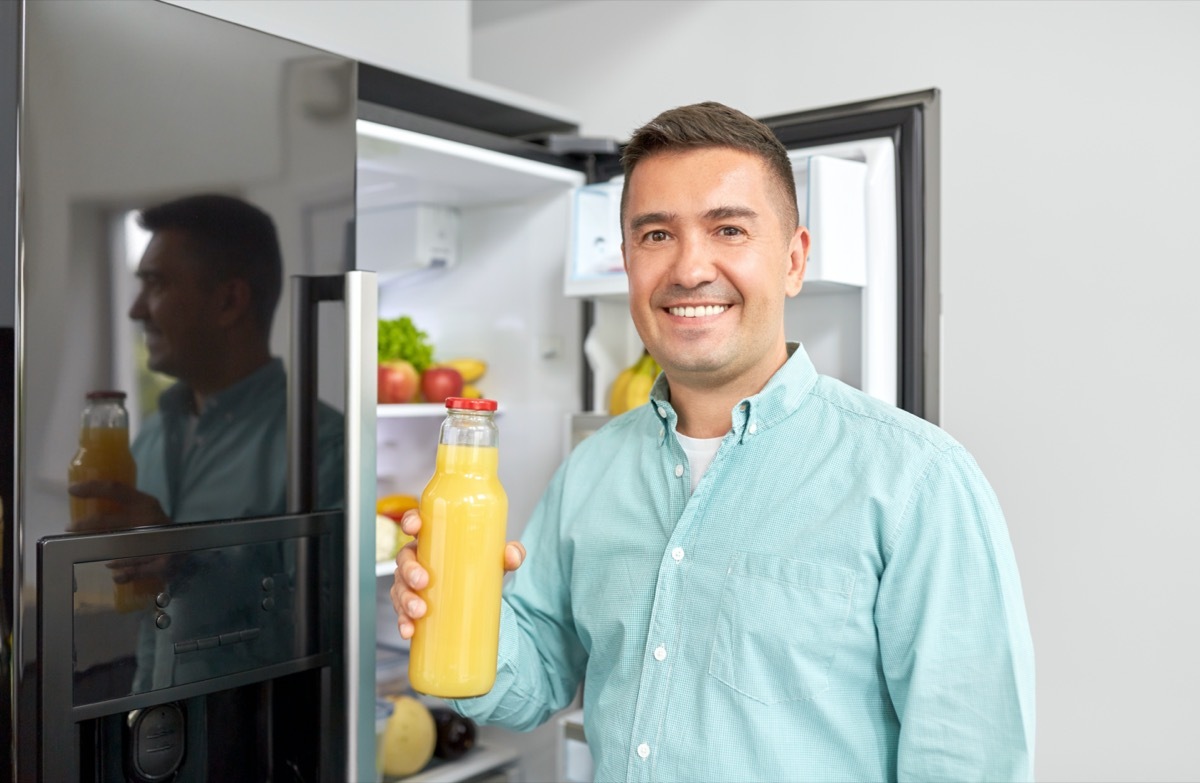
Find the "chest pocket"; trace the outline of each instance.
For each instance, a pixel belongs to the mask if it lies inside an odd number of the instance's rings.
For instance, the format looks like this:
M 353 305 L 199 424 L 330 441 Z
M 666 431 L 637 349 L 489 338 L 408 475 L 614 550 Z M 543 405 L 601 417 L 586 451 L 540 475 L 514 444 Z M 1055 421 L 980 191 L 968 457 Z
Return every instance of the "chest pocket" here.
M 814 698 L 829 687 L 829 673 L 852 603 L 855 574 L 849 569 L 772 555 L 738 552 L 733 555 L 720 600 L 709 667 L 710 676 L 747 697 L 766 704 Z

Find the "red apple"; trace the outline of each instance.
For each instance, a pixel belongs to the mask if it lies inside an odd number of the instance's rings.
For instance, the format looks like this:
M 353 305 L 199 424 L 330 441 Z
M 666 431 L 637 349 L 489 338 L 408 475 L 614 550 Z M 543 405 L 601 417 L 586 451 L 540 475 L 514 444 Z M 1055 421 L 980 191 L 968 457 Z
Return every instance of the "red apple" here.
M 422 395 L 427 402 L 438 403 L 444 402 L 447 398 L 461 396 L 464 385 L 463 377 L 459 371 L 450 367 L 431 367 L 421 374 L 420 382 Z
M 401 360 L 381 362 L 378 367 L 378 403 L 385 404 L 407 403 L 412 401 L 416 394 L 420 376 L 411 363 Z

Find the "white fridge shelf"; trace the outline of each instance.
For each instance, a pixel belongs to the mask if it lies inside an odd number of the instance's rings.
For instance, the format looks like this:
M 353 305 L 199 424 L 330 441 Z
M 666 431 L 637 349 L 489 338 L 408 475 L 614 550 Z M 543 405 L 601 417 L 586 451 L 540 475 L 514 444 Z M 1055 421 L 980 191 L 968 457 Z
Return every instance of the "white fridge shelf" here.
M 398 779 L 384 777 L 385 781 L 398 780 L 404 783 L 458 783 L 471 780 L 490 772 L 497 772 L 518 762 L 519 755 L 516 749 L 478 746 L 461 759 L 451 762 L 439 764 L 414 775 Z

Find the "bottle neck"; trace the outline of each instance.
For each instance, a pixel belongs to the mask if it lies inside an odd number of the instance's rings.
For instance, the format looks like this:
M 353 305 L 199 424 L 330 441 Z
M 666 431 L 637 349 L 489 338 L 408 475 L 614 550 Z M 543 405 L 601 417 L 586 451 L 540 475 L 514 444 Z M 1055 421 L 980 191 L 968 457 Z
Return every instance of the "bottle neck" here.
M 440 430 L 439 445 L 444 446 L 494 448 L 498 447 L 498 433 L 492 412 L 480 411 L 448 410 L 448 415 Z
M 81 419 L 81 425 L 83 430 L 117 429 L 128 430 L 128 415 L 125 409 L 121 404 L 114 402 L 101 402 L 88 404 L 84 409 Z

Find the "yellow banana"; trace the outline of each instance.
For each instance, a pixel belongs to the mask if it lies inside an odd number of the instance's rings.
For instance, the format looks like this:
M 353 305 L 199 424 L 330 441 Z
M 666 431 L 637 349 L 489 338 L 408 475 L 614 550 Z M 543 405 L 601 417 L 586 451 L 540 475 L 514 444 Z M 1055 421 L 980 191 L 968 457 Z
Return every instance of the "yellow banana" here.
M 650 393 L 658 373 L 658 365 L 647 352 L 634 367 L 634 374 L 625 389 L 625 410 L 631 410 L 648 402 Z
M 461 397 L 469 399 L 480 399 L 484 396 L 480 389 L 471 384 L 464 384 L 463 391 L 462 389 Z
M 487 370 L 487 364 L 483 360 L 471 358 L 457 358 L 451 360 L 439 363 L 439 366 L 451 367 L 459 372 L 462 376 L 465 384 L 473 384 L 480 380 Z
M 609 397 L 609 414 L 614 416 L 619 415 L 627 410 L 625 403 L 626 398 L 625 391 L 634 375 L 635 366 L 632 366 L 622 371 L 612 385 Z

